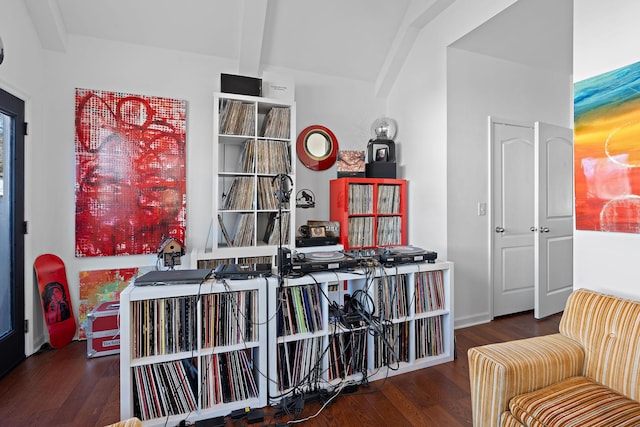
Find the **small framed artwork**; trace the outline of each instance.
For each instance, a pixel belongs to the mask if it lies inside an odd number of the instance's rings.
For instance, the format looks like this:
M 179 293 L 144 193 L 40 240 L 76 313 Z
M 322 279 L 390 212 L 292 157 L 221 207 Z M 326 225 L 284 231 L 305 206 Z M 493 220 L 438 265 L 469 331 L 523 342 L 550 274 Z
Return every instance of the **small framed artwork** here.
M 336 221 L 311 220 L 308 220 L 307 223 L 308 226 L 323 226 L 325 229 L 325 233 L 326 237 L 340 237 L 340 222 Z
M 376 150 L 376 154 L 375 161 L 380 162 L 386 162 L 388 159 L 388 150 L 385 146 L 385 148 L 379 148 Z
M 325 226 L 309 226 L 310 235 L 312 238 L 315 237 L 325 237 L 326 235 L 326 230 Z
M 337 157 L 337 177 L 352 177 L 365 176 L 365 150 L 339 150 Z

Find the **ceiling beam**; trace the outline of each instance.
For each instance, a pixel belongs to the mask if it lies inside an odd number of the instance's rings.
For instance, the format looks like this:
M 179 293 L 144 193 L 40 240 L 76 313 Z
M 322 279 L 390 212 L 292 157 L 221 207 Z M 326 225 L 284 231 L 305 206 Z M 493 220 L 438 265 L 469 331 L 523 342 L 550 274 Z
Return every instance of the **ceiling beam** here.
M 243 7 L 240 42 L 239 61 L 239 74 L 246 75 L 255 77 L 259 76 L 263 41 L 267 10 L 268 0 L 245 0 Z
M 67 35 L 59 8 L 56 0 L 25 0 L 27 9 L 39 38 L 41 45 L 44 49 L 52 50 L 62 52 L 66 52 Z
M 386 57 L 380 72 L 376 80 L 374 90 L 375 96 L 379 98 L 383 98 L 387 96 L 397 78 L 400 71 L 410 52 L 413 45 L 421 30 L 456 0 L 431 0 L 426 4 L 422 1 L 416 1 L 412 2 L 406 12 L 392 45 Z

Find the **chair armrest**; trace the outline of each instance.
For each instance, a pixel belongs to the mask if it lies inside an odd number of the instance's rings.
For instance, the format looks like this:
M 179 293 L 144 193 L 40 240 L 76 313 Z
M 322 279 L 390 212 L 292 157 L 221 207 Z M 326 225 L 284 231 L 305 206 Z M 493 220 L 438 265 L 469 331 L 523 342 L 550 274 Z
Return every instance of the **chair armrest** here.
M 142 427 L 142 423 L 141 420 L 136 417 L 134 417 L 106 426 L 107 427 Z
M 581 345 L 575 341 L 559 334 L 538 337 L 488 345 L 468 349 L 468 354 L 473 420 L 473 425 L 477 427 L 490 427 L 499 425 L 501 413 L 507 411 L 510 399 L 517 395 L 544 387 L 570 377 L 582 374 L 584 362 L 584 351 Z

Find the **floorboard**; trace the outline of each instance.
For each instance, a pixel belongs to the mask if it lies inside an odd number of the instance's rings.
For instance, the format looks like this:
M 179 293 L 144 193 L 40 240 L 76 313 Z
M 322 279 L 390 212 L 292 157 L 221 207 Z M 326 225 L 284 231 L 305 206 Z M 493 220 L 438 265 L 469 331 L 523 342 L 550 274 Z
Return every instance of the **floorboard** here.
M 360 387 L 355 393 L 339 396 L 315 417 L 301 424 L 307 426 L 431 426 L 462 427 L 471 426 L 471 419 L 467 351 L 470 347 L 485 344 L 558 332 L 560 314 L 540 320 L 534 319 L 531 311 L 498 318 L 490 323 L 456 330 L 457 359 L 452 362 L 372 382 L 368 387 Z M 119 418 L 119 359 L 118 355 L 86 359 L 86 341 L 76 341 L 61 349 L 42 351 L 28 358 L 0 381 L 0 426 L 65 426 L 100 427 L 116 422 Z M 277 425 L 293 418 L 289 417 L 274 418 L 274 408 L 265 408 L 265 422 L 253 426 Z M 299 418 L 311 417 L 320 409 L 321 403 L 307 404 Z M 247 426 L 246 420 L 228 420 L 227 426 Z

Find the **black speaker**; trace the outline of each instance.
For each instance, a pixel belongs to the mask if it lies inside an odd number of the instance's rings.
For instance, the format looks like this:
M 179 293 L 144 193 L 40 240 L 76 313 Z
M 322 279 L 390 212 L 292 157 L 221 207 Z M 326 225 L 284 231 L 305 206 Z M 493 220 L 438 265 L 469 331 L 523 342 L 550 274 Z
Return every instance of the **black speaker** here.
M 243 95 L 257 96 L 261 96 L 262 88 L 262 79 L 245 76 L 227 74 L 221 73 L 221 91 L 227 93 L 231 93 Z
M 374 162 L 372 163 L 368 163 L 365 165 L 367 178 L 396 178 L 396 162 Z

